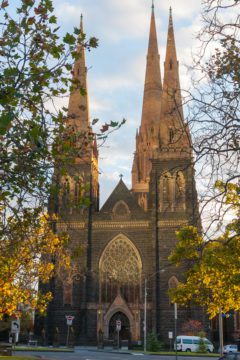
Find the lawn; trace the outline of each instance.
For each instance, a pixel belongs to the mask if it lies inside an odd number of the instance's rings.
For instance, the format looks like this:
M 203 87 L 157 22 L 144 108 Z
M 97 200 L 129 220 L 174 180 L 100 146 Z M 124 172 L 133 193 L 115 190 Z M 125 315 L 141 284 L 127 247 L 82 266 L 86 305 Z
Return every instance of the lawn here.
M 52 347 L 34 346 L 17 346 L 12 350 L 17 351 L 33 351 L 50 352 L 74 352 L 74 349 L 72 348 L 57 347 L 57 348 Z
M 24 356 L 20 357 L 22 356 L 0 356 L 0 359 L 5 360 L 36 360 L 36 358 Z
M 218 357 L 221 355 L 214 353 L 206 353 L 188 352 L 178 352 L 178 356 L 186 356 L 203 357 Z M 163 351 L 153 352 L 147 351 L 147 354 L 152 355 L 175 355 L 176 353 L 177 352 L 169 351 Z M 133 350 L 133 352 L 143 352 L 143 350 Z

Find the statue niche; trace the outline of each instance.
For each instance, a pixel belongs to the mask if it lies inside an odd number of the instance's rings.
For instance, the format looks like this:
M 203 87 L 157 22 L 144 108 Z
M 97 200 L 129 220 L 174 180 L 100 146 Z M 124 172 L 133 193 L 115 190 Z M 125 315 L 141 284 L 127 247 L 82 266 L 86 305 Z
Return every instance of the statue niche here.
M 186 202 L 185 195 L 186 191 L 185 186 L 185 179 L 183 173 L 180 171 L 179 170 L 176 174 L 175 179 L 175 206 L 176 210 L 185 210 L 186 208 Z
M 167 172 L 160 177 L 159 186 L 159 190 L 160 198 L 159 196 L 160 202 L 159 207 L 160 211 L 173 211 L 173 183 L 171 174 L 168 172 Z

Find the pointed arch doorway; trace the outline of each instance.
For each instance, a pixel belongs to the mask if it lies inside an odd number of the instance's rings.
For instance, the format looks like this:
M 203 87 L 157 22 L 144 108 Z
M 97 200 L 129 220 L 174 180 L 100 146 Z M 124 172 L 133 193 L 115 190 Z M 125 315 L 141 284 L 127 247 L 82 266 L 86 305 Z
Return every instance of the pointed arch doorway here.
M 112 316 L 109 322 L 109 339 L 113 340 L 116 332 L 116 322 L 117 320 L 121 320 L 121 331 L 119 332 L 119 336 L 121 340 L 129 340 L 130 338 L 131 333 L 130 330 L 130 322 L 127 316 L 122 312 L 118 311 Z

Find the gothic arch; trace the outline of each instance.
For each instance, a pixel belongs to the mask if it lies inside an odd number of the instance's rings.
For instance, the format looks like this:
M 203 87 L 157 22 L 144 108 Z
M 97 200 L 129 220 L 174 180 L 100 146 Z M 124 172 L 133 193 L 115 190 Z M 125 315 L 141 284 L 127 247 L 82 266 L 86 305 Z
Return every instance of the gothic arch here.
M 110 241 L 105 248 L 102 253 L 99 261 L 100 299 L 103 302 L 112 303 L 118 294 L 121 294 L 125 301 L 133 303 L 140 299 L 140 291 L 142 268 L 142 261 L 138 250 L 129 238 L 123 234 L 119 234 Z
M 171 289 L 176 288 L 178 286 L 179 282 L 176 276 L 171 276 L 168 281 L 168 288 Z
M 142 261 L 138 250 L 131 240 L 123 234 L 119 234 L 110 241 L 106 246 L 101 255 L 99 263 L 99 267 L 100 275 L 107 274 L 111 275 L 121 282 L 130 276 L 130 279 L 133 275 L 133 279 L 137 275 L 141 275 L 142 269 Z
M 130 310 L 125 303 L 123 306 L 115 307 L 114 308 L 109 310 L 104 317 L 105 322 L 104 320 L 105 325 L 104 327 L 104 331 L 106 338 L 108 338 L 109 324 L 112 317 L 115 314 L 119 312 L 121 312 L 128 318 L 130 325 L 131 330 L 134 326 L 134 318 Z
M 130 215 L 130 211 L 128 205 L 123 200 L 119 200 L 114 206 L 112 211 L 114 220 L 115 219 L 123 220 L 125 219 L 129 219 Z

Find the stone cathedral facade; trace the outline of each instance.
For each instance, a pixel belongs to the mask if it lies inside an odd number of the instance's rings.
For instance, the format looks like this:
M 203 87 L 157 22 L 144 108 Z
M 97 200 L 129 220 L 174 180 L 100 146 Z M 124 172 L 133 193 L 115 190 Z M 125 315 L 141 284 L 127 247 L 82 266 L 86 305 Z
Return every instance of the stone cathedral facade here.
M 69 169 L 67 174 L 57 178 L 64 190 L 58 201 L 62 220 L 57 223 L 57 231 L 67 230 L 73 244 L 83 246 L 80 254 L 74 261 L 71 269 L 64 279 L 54 279 L 49 286 L 54 295 L 53 301 L 49 305 L 47 317 L 39 320 L 37 325 L 39 333 L 44 329 L 49 342 L 53 342 L 57 333 L 61 343 L 65 343 L 67 328 L 65 316 L 70 315 L 74 316 L 72 331 L 76 344 L 96 344 L 101 336 L 107 342 L 114 341 L 117 319 L 121 319 L 120 339 L 138 343 L 143 340 L 144 298 L 144 282 L 147 278 L 147 332 L 154 331 L 162 340 L 167 341 L 169 332 L 174 330 L 174 310 L 168 295 L 169 287 L 175 286 L 182 277 L 180 270 L 168 265 L 168 257 L 177 242 L 175 233 L 181 226 L 188 224 L 200 227 L 197 198 L 192 161 L 190 132 L 184 121 L 180 88 L 179 67 L 175 43 L 172 15 L 170 10 L 163 81 L 161 75 L 154 9 L 153 7 L 151 17 L 141 122 L 136 135 L 136 149 L 134 155 L 132 169 L 132 189 L 128 189 L 121 177 L 119 182 L 103 206 L 99 210 L 98 153 L 96 142 L 84 156 L 80 156 Z M 89 132 L 90 122 L 88 96 L 80 96 L 79 91 L 71 92 L 69 103 L 68 124 L 78 132 Z M 83 211 L 68 206 L 68 199 L 77 199 L 81 194 L 81 181 L 89 184 L 91 202 L 91 206 Z M 87 78 L 84 49 L 79 47 L 82 57 L 74 64 L 73 75 L 87 91 Z M 203 321 L 203 314 L 194 308 L 180 309 L 178 311 L 178 328 L 187 319 L 197 319 Z

